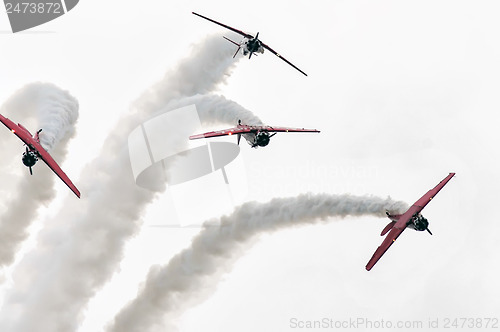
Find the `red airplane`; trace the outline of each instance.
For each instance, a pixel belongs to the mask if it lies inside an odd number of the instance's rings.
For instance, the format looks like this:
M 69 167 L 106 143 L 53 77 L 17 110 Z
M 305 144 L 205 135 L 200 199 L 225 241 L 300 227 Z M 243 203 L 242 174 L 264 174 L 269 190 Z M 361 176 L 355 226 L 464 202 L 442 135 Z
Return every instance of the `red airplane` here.
M 26 147 L 26 150 L 23 154 L 22 161 L 25 166 L 29 167 L 30 173 L 32 176 L 32 166 L 34 166 L 40 157 L 47 165 L 75 194 L 80 199 L 80 192 L 46 150 L 45 150 L 40 143 L 39 134 L 43 129 L 38 130 L 34 136 L 23 126 L 20 124 L 16 124 L 0 114 L 0 121 L 25 143 Z
M 243 36 L 244 38 L 241 43 L 238 43 L 225 37 L 224 38 L 239 47 L 238 48 L 233 57 L 234 58 L 243 45 L 243 56 L 249 55 L 249 60 L 253 54 L 264 53 L 264 49 L 266 49 L 306 76 L 307 74 L 294 65 L 275 51 L 258 39 L 259 32 L 255 37 L 242 31 L 238 30 L 227 25 L 221 23 L 199 14 L 193 12 L 191 13 L 195 15 L 226 28 L 230 30 Z
M 277 132 L 314 132 L 318 133 L 321 132 L 315 129 L 293 128 L 282 127 L 260 126 L 256 126 L 242 125 L 239 119 L 237 127 L 218 131 L 214 131 L 196 135 L 189 136 L 190 140 L 230 135 L 237 134 L 237 141 L 238 146 L 242 135 L 253 148 L 260 146 L 263 147 L 268 145 L 271 137 L 277 134 Z M 273 131 L 273 134 L 268 134 Z
M 391 215 L 388 211 L 386 213 L 391 222 L 382 230 L 381 235 L 382 236 L 389 232 L 389 233 L 380 246 L 379 246 L 366 266 L 366 270 L 370 271 L 372 268 L 395 241 L 406 228 L 411 228 L 418 231 L 422 231 L 427 230 L 432 235 L 431 231 L 428 228 L 429 223 L 427 219 L 423 217 L 420 213 L 423 209 L 456 173 L 450 173 L 447 177 L 440 182 L 437 186 L 430 190 L 410 207 L 405 213 L 397 215 Z

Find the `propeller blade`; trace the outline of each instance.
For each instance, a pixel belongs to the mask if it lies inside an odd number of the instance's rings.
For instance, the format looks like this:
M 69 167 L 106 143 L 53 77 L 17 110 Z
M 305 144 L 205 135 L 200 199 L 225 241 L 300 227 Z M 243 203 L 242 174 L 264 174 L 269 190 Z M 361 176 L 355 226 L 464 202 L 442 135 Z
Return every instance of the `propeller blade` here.
M 426 228 L 426 229 L 430 235 L 433 235 L 431 231 L 430 232 L 429 228 Z
M 237 144 L 239 145 L 241 137 L 241 134 L 238 134 L 237 137 Z
M 277 132 L 274 133 L 269 136 L 269 138 L 270 138 L 277 134 Z
M 258 31 L 255 37 L 256 40 L 258 40 L 259 33 Z
M 26 148 L 26 153 L 30 152 L 29 151 L 27 145 Z
M 250 60 L 254 52 L 250 52 L 249 57 Z
M 31 175 L 33 175 L 32 168 L 30 165 L 29 170 Z

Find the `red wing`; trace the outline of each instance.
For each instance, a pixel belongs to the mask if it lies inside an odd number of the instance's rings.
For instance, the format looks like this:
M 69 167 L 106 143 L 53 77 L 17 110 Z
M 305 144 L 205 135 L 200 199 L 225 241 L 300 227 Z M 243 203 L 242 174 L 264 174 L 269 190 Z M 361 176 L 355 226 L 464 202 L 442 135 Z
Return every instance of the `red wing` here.
M 320 131 L 315 129 L 295 128 L 284 127 L 266 126 L 259 126 L 261 127 L 257 127 L 261 130 L 265 130 L 269 132 L 314 132 L 319 133 Z
M 261 127 L 255 126 L 242 126 L 240 127 L 236 127 L 218 131 L 213 131 L 201 134 L 193 135 L 188 138 L 191 140 L 205 138 L 224 136 L 236 134 L 242 134 L 249 133 L 254 131 L 258 131 Z
M 412 216 L 421 212 L 423 209 L 437 194 L 448 182 L 456 173 L 450 173 L 447 177 L 440 182 L 437 186 L 430 190 L 412 205 L 405 214 L 410 212 Z M 403 221 L 400 219 L 395 226 L 399 227 L 403 227 L 407 221 Z
M 254 126 L 240 125 L 242 126 L 227 129 L 218 131 L 214 131 L 201 134 L 193 135 L 188 138 L 191 140 L 205 138 L 224 136 L 236 134 L 242 134 L 260 131 L 275 132 L 317 132 L 317 133 L 321 132 L 315 129 L 295 128 L 282 127 L 262 126 Z
M 1 122 L 13 133 L 18 137 L 27 145 L 31 147 L 33 147 L 36 142 L 29 131 L 23 127 L 16 124 L 9 119 L 0 114 L 0 122 Z
M 399 228 L 393 227 L 386 237 L 382 243 L 377 249 L 371 258 L 366 266 L 366 270 L 370 271 L 371 269 L 378 261 L 395 241 L 405 229 L 407 227 L 401 228 Z M 411 218 L 411 214 L 408 219 Z M 404 216 L 403 214 L 402 219 Z
M 200 17 L 205 19 L 216 24 L 226 28 L 245 37 L 246 38 L 250 39 L 254 38 L 253 36 L 242 31 L 236 29 L 229 26 L 216 21 L 202 15 L 192 12 L 192 14 L 193 14 Z
M 416 202 L 415 202 L 414 206 L 422 207 L 420 208 L 423 209 L 436 195 L 448 182 L 455 174 L 456 173 L 450 173 L 447 177 L 440 182 L 437 186 L 430 190 Z
M 282 56 L 267 45 L 263 43 L 262 42 L 262 46 L 271 52 L 294 68 L 303 74 L 303 75 L 308 76 L 306 73 L 297 67 L 285 58 L 283 57 Z
M 38 142 L 35 148 L 38 153 L 40 157 L 47 165 L 75 194 L 80 199 L 80 193 L 79 191 L 69 178 L 62 170 L 59 166 L 51 156 Z

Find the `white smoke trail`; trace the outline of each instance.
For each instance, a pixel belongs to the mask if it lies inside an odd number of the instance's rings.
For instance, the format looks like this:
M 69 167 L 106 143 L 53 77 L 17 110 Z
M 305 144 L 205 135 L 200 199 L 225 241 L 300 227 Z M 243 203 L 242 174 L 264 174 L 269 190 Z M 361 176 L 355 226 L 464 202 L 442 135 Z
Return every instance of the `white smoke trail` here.
M 50 83 L 32 83 L 20 89 L 10 98 L 4 104 L 1 109 L 2 114 L 26 126 L 26 122 L 37 123 L 37 127 L 30 128 L 33 134 L 39 127 L 43 129 L 40 138 L 42 145 L 48 150 L 53 150 L 52 155 L 58 163 L 63 162 L 67 154 L 67 144 L 74 134 L 74 126 L 78 116 L 78 102 L 71 94 Z M 10 189 L 10 196 L 7 204 L 8 210 L 0 216 L 0 265 L 6 266 L 12 262 L 21 243 L 27 236 L 27 229 L 36 215 L 39 207 L 50 202 L 55 195 L 54 182 L 59 180 L 40 160 L 38 167 L 34 167 L 34 175 L 30 176 L 23 168 L 23 176 L 17 184 Z M 25 168 L 20 159 L 23 151 L 17 137 L 12 137 L 2 143 L 8 144 L 17 148 L 16 160 L 18 156 L 19 167 Z M 1 160 L 11 160 L 12 155 L 3 155 Z
M 82 311 L 89 300 L 112 275 L 122 258 L 125 243 L 137 232 L 141 223 L 141 214 L 154 197 L 154 192 L 143 190 L 134 184 L 127 145 L 128 134 L 144 120 L 166 105 L 168 101 L 181 96 L 191 96 L 201 92 L 213 91 L 230 73 L 234 65 L 232 57 L 234 49 L 226 44 L 220 36 L 210 37 L 194 48 L 193 54 L 165 76 L 164 80 L 144 94 L 135 105 L 136 113 L 120 120 L 104 143 L 101 154 L 85 168 L 79 182 L 84 198 L 80 201 L 68 199 L 63 208 L 40 234 L 36 251 L 30 253 L 23 258 L 14 274 L 14 289 L 7 297 L 0 315 L 0 330 L 21 332 L 28 331 L 74 331 L 82 317 Z
M 183 310 L 188 302 L 192 302 L 194 296 L 200 297 L 200 290 L 214 284 L 220 276 L 231 268 L 232 263 L 243 253 L 241 249 L 260 234 L 300 225 L 312 224 L 338 217 L 371 215 L 377 217 L 384 217 L 386 209 L 395 212 L 401 212 L 408 206 L 404 203 L 372 196 L 330 195 L 323 194 L 315 195 L 303 195 L 290 198 L 276 198 L 267 203 L 248 202 L 238 207 L 231 215 L 222 217 L 218 222 L 218 226 L 214 226 L 214 220 L 207 222 L 202 230 L 193 240 L 191 246 L 173 257 L 167 265 L 160 267 L 158 266 L 151 268 L 146 281 L 136 298 L 118 313 L 109 329 L 110 332 L 141 332 L 166 330 L 162 323 L 165 316 L 172 318 L 173 314 Z
M 206 125 L 217 124 L 222 124 L 237 125 L 238 120 L 242 120 L 242 123 L 250 125 L 263 125 L 262 121 L 254 114 L 235 102 L 227 99 L 220 95 L 212 94 L 196 95 L 182 98 L 170 101 L 165 108 L 171 110 L 192 104 L 196 105 L 201 122 Z
M 215 35 L 205 39 L 202 43 L 194 46 L 189 57 L 182 61 L 174 68 L 166 72 L 163 79 L 145 92 L 134 104 L 134 108 L 139 111 L 146 110 L 157 111 L 163 108 L 170 101 L 198 94 L 206 94 L 214 91 L 220 85 L 226 82 L 226 79 L 230 76 L 235 65 L 241 57 L 237 55 L 236 60 L 232 58 L 234 51 L 234 45 L 224 40 L 221 35 Z

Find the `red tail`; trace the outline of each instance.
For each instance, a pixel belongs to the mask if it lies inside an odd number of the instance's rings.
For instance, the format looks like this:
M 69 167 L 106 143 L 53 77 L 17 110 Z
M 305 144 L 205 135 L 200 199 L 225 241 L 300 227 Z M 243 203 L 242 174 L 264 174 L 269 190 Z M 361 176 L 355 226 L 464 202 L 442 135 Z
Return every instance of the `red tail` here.
M 39 129 L 36 133 L 34 137 L 35 141 L 38 143 L 40 143 L 39 134 L 42 130 L 43 129 Z

